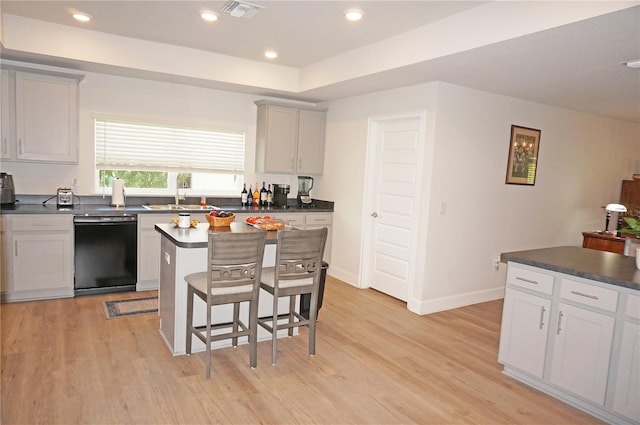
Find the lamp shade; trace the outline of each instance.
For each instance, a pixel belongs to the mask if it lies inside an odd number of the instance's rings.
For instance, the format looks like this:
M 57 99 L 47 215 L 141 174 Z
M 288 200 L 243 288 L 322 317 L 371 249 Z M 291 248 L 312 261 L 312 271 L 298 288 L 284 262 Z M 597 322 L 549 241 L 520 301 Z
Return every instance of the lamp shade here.
M 627 208 L 624 205 L 620 204 L 607 204 L 605 208 L 606 211 L 611 212 L 627 212 Z

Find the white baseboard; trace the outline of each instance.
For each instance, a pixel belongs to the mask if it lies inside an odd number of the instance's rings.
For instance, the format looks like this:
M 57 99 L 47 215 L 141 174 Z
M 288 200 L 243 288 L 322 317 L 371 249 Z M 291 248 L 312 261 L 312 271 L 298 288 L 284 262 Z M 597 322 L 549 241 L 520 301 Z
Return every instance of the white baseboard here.
M 158 290 L 159 288 L 159 281 L 155 281 L 151 282 L 147 281 L 145 282 L 138 282 L 136 285 L 136 291 L 138 292 L 143 291 Z
M 433 299 L 421 301 L 417 300 L 410 300 L 408 304 L 408 309 L 413 312 L 423 315 L 457 308 L 475 304 L 504 298 L 504 286 L 479 291 Z
M 326 273 L 333 277 L 351 285 L 357 288 L 359 288 L 358 280 L 358 276 L 355 274 L 347 272 L 334 266 L 330 265 Z

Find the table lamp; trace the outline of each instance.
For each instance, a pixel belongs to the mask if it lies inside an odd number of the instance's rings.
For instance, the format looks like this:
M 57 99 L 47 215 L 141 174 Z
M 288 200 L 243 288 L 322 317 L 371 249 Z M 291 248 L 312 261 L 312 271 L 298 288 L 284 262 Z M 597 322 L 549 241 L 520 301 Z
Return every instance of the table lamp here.
M 603 208 L 605 208 L 606 214 L 606 219 L 604 233 L 611 233 L 608 230 L 611 214 L 613 212 L 621 213 L 623 212 L 627 212 L 627 210 L 625 206 L 621 204 L 608 204 Z

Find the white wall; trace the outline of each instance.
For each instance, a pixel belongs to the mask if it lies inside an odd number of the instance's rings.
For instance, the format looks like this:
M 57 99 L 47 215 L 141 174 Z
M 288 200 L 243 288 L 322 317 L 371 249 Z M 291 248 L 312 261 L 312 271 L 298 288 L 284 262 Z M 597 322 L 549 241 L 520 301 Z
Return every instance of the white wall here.
M 434 83 L 387 91 L 328 103 L 327 164 L 322 191 L 333 195 L 336 201 L 331 274 L 359 286 L 360 248 L 360 222 L 363 216 L 361 195 L 364 185 L 364 156 L 367 140 L 367 119 L 372 116 L 426 109 L 434 120 L 431 124 L 435 143 L 431 170 L 426 169 L 423 192 L 426 198 L 424 228 L 418 232 L 425 237 L 426 252 L 424 276 L 409 302 L 413 310 L 425 313 L 501 297 L 504 284 L 504 266 L 496 273 L 492 261 L 500 252 L 560 245 L 581 245 L 581 231 L 603 228 L 604 222 L 602 204 L 619 200 L 621 180 L 631 178 L 635 161 L 640 159 L 640 126 L 496 95 L 442 83 Z M 535 187 L 504 184 L 511 123 L 542 130 L 537 177 Z M 446 214 L 439 214 L 441 202 L 446 203 Z
M 54 195 L 58 187 L 68 186 L 77 178 L 77 194 L 82 195 L 94 195 L 94 143 L 93 114 L 98 113 L 165 121 L 202 123 L 246 131 L 245 174 L 247 185 L 265 181 L 272 183 L 290 184 L 293 197 L 297 191 L 297 180 L 295 176 L 255 174 L 255 143 L 256 109 L 254 101 L 262 98 L 244 94 L 162 82 L 92 73 L 84 73 L 85 77 L 80 84 L 79 97 L 79 165 L 27 163 L 3 161 L 2 170 L 13 174 L 17 194 Z

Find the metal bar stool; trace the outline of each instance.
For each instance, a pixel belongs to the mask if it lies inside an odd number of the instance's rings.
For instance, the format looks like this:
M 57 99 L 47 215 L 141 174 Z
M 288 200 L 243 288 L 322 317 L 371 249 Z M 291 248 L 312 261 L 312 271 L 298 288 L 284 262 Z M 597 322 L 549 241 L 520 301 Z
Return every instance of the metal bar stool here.
M 208 266 L 206 271 L 190 274 L 184 277 L 188 285 L 187 295 L 186 353 L 190 355 L 192 346 L 192 335 L 194 335 L 206 345 L 206 378 L 210 380 L 211 366 L 211 343 L 218 340 L 231 339 L 233 347 L 237 346 L 238 337 L 248 336 L 250 348 L 250 366 L 254 369 L 257 365 L 257 328 L 259 289 L 266 236 L 266 230 L 246 233 L 210 233 L 208 237 Z M 212 323 L 212 306 L 233 303 L 233 317 L 231 323 Z M 193 311 L 194 299 L 196 295 L 207 304 L 206 324 L 199 326 L 193 325 Z M 248 327 L 239 319 L 240 302 L 249 302 L 249 312 Z M 231 328 L 229 332 L 213 335 L 213 330 Z
M 273 311 L 272 316 L 258 319 L 258 324 L 272 333 L 272 364 L 276 365 L 277 341 L 277 331 L 283 329 L 288 329 L 288 335 L 293 336 L 293 328 L 301 326 L 309 326 L 309 352 L 311 356 L 315 355 L 315 342 L 318 292 L 322 266 L 322 258 L 327 236 L 327 228 L 307 230 L 279 230 L 277 234 L 276 267 L 263 268 L 260 287 L 273 295 Z M 308 319 L 295 311 L 295 301 L 296 295 L 310 294 L 310 309 Z M 290 297 L 289 312 L 280 316 L 278 310 L 278 301 L 279 297 Z M 285 323 L 279 323 L 279 319 L 287 319 Z

